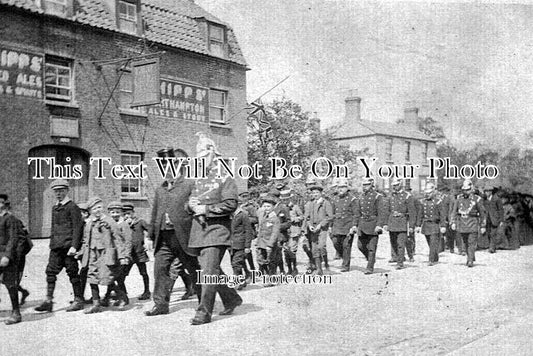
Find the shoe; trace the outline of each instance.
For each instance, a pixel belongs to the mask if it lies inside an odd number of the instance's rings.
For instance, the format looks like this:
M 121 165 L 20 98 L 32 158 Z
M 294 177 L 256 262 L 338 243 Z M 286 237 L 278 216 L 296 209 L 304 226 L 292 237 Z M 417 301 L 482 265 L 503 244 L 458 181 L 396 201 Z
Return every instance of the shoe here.
M 92 297 L 88 299 L 85 299 L 84 302 L 86 304 L 93 304 L 93 300 Z
M 149 311 L 144 312 L 145 316 L 151 316 L 164 315 L 169 314 L 169 310 L 168 307 L 158 306 L 156 305 Z
M 489 249 L 489 253 L 493 254 L 493 253 L 497 252 L 493 249 Z
M 373 274 L 373 269 L 371 269 L 367 268 L 366 270 L 365 268 L 364 274 L 367 275 Z
M 30 294 L 28 290 L 23 289 L 21 293 L 22 293 L 21 299 L 19 304 L 20 306 L 24 305 L 27 298 Z
M 149 300 L 151 297 L 151 293 L 148 291 L 146 291 L 138 297 L 138 300 Z
M 66 312 L 70 312 L 82 310 L 84 309 L 84 302 L 82 299 L 78 298 L 76 298 L 72 304 L 66 309 Z
M 40 312 L 52 312 L 53 308 L 53 302 L 51 301 L 45 301 L 42 303 L 34 309 L 35 311 Z
M 341 268 L 340 272 L 349 272 L 350 268 L 348 267 L 345 267 Z
M 465 256 L 466 254 L 467 253 L 463 251 L 461 252 L 460 253 L 461 256 Z
M 429 261 L 428 266 L 433 266 L 437 263 L 435 262 L 430 262 Z
M 412 263 L 416 262 L 415 261 L 414 258 L 410 257 L 412 258 L 409 258 L 409 262 Z
M 235 308 L 241 305 L 242 305 L 243 301 L 242 298 L 239 297 L 239 299 L 235 305 L 231 307 L 225 308 L 221 313 L 220 311 L 219 315 L 231 315 L 234 311 Z
M 396 268 L 398 270 L 404 269 L 406 267 L 402 264 L 398 264 Z
M 473 261 L 469 261 L 468 263 L 467 261 L 467 266 L 470 268 L 474 266 Z
M 127 305 L 129 305 L 129 300 L 127 297 L 124 299 L 119 300 L 116 306 L 117 306 L 119 310 L 124 310 Z
M 196 316 L 192 319 L 191 320 L 191 325 L 200 325 L 210 323 L 211 321 L 210 317 L 204 317 Z
M 13 311 L 9 318 L 3 322 L 7 325 L 10 325 L 18 323 L 22 322 L 21 321 L 21 316 L 20 311 Z
M 95 301 L 97 302 L 93 302 L 93 306 L 88 309 L 84 310 L 84 314 L 92 314 L 102 312 L 103 310 L 99 301 Z
M 235 289 L 239 291 L 243 289 L 247 286 L 247 283 L 245 282 L 241 284 L 239 284 L 239 286 Z
M 187 300 L 195 294 L 194 290 L 191 288 L 192 289 L 187 289 L 185 293 L 182 295 L 180 299 L 183 300 Z
M 394 259 L 391 259 L 387 262 L 391 263 L 395 263 L 398 261 Z
M 103 307 L 108 307 L 110 305 L 110 301 L 108 297 L 104 297 L 100 302 L 100 306 Z
M 338 260 L 343 259 L 341 258 L 343 257 L 338 254 L 336 254 L 334 258 L 334 260 Z

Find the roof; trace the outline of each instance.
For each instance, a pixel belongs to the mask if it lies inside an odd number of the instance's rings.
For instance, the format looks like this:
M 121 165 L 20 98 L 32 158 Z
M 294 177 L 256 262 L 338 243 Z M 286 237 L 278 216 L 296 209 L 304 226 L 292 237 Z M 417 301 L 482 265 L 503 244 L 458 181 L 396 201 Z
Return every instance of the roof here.
M 226 24 L 200 7 L 190 0 L 141 0 L 141 13 L 145 23 L 145 35 L 147 40 L 185 50 L 210 56 L 217 57 L 210 53 L 205 35 L 200 26 L 199 20 L 204 20 L 223 25 L 227 28 L 227 57 L 218 57 L 245 66 L 247 65 L 233 30 Z M 117 27 L 114 9 L 110 9 L 110 2 L 105 0 L 77 0 L 74 4 L 74 14 L 69 20 L 95 27 L 113 31 L 121 32 Z M 43 9 L 37 5 L 40 1 L 30 0 L 0 0 L 0 4 L 12 6 L 40 14 L 44 14 Z
M 397 137 L 402 138 L 419 140 L 423 141 L 436 142 L 437 140 L 417 130 L 412 128 L 405 124 L 394 123 L 363 120 L 351 120 L 353 121 L 343 123 L 332 128 L 331 131 L 336 139 L 345 139 L 380 135 L 381 136 Z

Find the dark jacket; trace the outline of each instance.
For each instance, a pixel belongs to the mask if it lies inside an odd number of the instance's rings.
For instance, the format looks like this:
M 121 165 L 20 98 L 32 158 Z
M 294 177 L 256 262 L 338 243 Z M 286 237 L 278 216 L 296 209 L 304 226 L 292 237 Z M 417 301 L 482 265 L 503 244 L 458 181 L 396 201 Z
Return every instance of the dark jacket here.
M 272 248 L 277 245 L 280 234 L 279 230 L 280 228 L 280 224 L 279 219 L 275 212 L 271 211 L 268 215 L 259 216 L 258 231 L 258 235 L 256 245 L 257 249 L 258 248 L 266 249 L 268 247 Z
M 356 224 L 361 232 L 367 235 L 378 235 L 375 231 L 376 226 L 382 227 L 387 223 L 388 217 L 388 212 L 387 203 L 382 194 L 372 189 L 368 192 L 362 194 L 356 204 Z
M 388 211 L 389 218 L 387 223 L 389 231 L 394 232 L 406 232 L 408 229 L 408 224 L 412 228 L 416 225 L 417 214 L 413 196 L 408 192 L 402 190 L 398 192 L 393 191 L 391 194 L 387 205 L 389 210 Z
M 479 227 L 485 228 L 486 224 L 486 213 L 484 205 L 481 198 L 477 195 L 473 194 L 466 196 L 462 194 L 457 197 L 452 208 L 451 219 L 452 223 L 455 223 L 457 232 L 462 233 L 477 233 Z
M 490 200 L 488 198 L 484 200 L 484 203 L 487 214 L 487 226 L 495 227 L 499 226 L 502 221 L 503 223 L 504 216 L 503 205 L 501 201 L 497 196 L 493 194 Z
M 154 248 L 157 252 L 161 245 L 159 238 L 160 232 L 165 225 L 165 213 L 168 213 L 170 220 L 174 227 L 175 236 L 182 249 L 192 256 L 193 252 L 188 247 L 192 221 L 192 216 L 184 209 L 194 187 L 194 181 L 180 177 L 172 184 L 170 189 L 168 189 L 168 182 L 164 182 L 161 186 L 156 189 L 152 209 L 149 238 L 154 241 Z
M 196 180 L 194 189 L 190 197 L 195 197 L 200 200 L 200 204 L 206 206 L 206 214 L 202 217 L 195 216 L 192 223 L 189 245 L 189 247 L 195 249 L 195 254 L 199 253 L 198 248 L 213 246 L 231 246 L 231 215 L 237 209 L 238 203 L 238 198 L 237 187 L 234 180 L 230 178 L 217 178 L 217 172 L 213 168 L 208 174 L 208 178 Z M 193 211 L 188 211 L 191 215 Z
M 54 205 L 52 209 L 52 221 L 50 243 L 50 249 L 68 248 L 73 247 L 77 250 L 81 249 L 83 229 L 84 224 L 79 207 L 74 202 L 70 200 L 66 204 Z
M 232 227 L 231 248 L 235 250 L 241 250 L 246 248 L 250 248 L 252 239 L 254 235 L 253 230 L 248 214 L 245 210 L 238 208 L 233 217 L 232 222 Z
M 280 223 L 280 235 L 278 239 L 279 242 L 284 242 L 288 240 L 290 233 L 291 222 L 290 217 L 290 211 L 288 207 L 283 203 L 279 203 L 274 207 L 274 211 L 277 215 L 279 219 Z
M 0 258 L 4 256 L 8 257 L 10 260 L 10 265 L 19 258 L 19 246 L 24 242 L 21 239 L 22 237 L 20 233 L 22 226 L 22 222 L 12 214 L 8 213 L 0 217 Z
M 442 200 L 435 196 L 431 198 L 424 198 L 420 200 L 421 206 L 421 210 L 416 225 L 421 227 L 421 234 L 427 235 L 438 234 L 440 231 L 440 227 L 446 227 L 446 221 L 447 209 L 445 205 Z
M 332 202 L 333 217 L 332 230 L 332 235 L 347 235 L 352 227 L 356 225 L 356 220 L 355 216 L 356 212 L 356 198 L 352 194 L 348 193 L 343 196 L 337 194 L 333 197 Z

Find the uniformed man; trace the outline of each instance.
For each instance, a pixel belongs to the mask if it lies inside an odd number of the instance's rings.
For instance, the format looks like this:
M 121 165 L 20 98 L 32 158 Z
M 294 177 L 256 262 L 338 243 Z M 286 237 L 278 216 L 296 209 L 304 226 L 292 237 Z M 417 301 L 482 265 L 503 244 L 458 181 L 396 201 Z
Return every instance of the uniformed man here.
M 206 179 L 195 180 L 195 187 L 188 202 L 188 210 L 194 217 L 192 225 L 189 246 L 198 257 L 203 275 L 219 276 L 224 274 L 220 266 L 226 250 L 231 244 L 231 215 L 238 207 L 238 196 L 237 187 L 233 178 L 223 177 L 217 177 L 216 158 L 220 156 L 213 141 L 209 140 L 204 142 L 200 141 L 197 146 L 197 157 L 204 158 L 205 169 L 208 173 Z M 192 326 L 211 322 L 216 293 L 220 295 L 225 309 L 219 315 L 227 315 L 232 314 L 235 308 L 242 304 L 242 299 L 234 289 L 225 284 L 203 284 L 201 290 L 201 299 L 195 316 L 191 321 Z
M 439 258 L 440 238 L 440 234 L 446 232 L 446 212 L 443 207 L 442 202 L 437 196 L 435 187 L 433 183 L 427 183 L 425 189 L 425 197 L 421 200 L 422 208 L 417 225 L 417 231 L 418 231 L 425 235 L 429 248 L 429 266 L 432 266 L 438 263 Z
M 57 277 L 63 268 L 65 268 L 71 282 L 75 298 L 74 302 L 67 308 L 67 312 L 81 310 L 84 308 L 82 285 L 78 270 L 78 264 L 75 258 L 76 253 L 81 248 L 83 229 L 84 224 L 79 207 L 68 197 L 69 187 L 69 183 L 63 179 L 56 179 L 51 184 L 51 188 L 55 195 L 57 201 L 52 210 L 52 219 L 49 260 L 46 269 L 47 293 L 45 301 L 35 308 L 36 311 L 49 312 L 53 311 L 53 298 Z
M 403 190 L 400 179 L 393 179 L 392 184 L 392 191 L 387 205 L 389 210 L 388 213 L 389 217 L 387 227 L 388 225 L 391 247 L 391 263 L 397 262 L 397 269 L 404 269 L 405 247 L 408 232 L 412 232 L 416 223 L 416 209 L 414 199 L 411 194 Z
M 289 239 L 283 246 L 285 256 L 288 267 L 288 273 L 293 275 L 293 276 L 298 274 L 297 263 L 297 256 L 298 244 L 301 233 L 302 223 L 304 219 L 304 215 L 294 196 L 290 192 L 290 190 L 280 192 L 283 200 L 284 194 L 289 196 L 287 205 L 290 211 L 290 217 L 291 225 L 289 229 Z
M 329 226 L 333 217 L 333 213 L 331 203 L 322 196 L 323 187 L 319 185 L 316 185 L 309 188 L 311 192 L 313 200 L 306 204 L 306 208 L 304 214 L 304 220 L 302 229 L 306 232 L 307 238 L 311 245 L 311 252 L 314 260 L 318 275 L 323 275 L 322 262 L 324 260 L 326 269 L 329 269 L 327 262 L 326 244 Z
M 283 262 L 283 258 L 282 247 L 289 239 L 289 229 L 291 225 L 290 216 L 290 212 L 285 202 L 281 200 L 281 192 L 276 189 L 272 189 L 269 193 L 269 195 L 275 197 L 276 203 L 274 207 L 274 211 L 277 215 L 280 222 L 280 235 L 278 239 L 278 248 L 274 253 L 274 250 L 271 257 L 274 261 L 281 274 L 285 274 Z
M 452 223 L 452 229 L 457 231 L 460 235 L 467 253 L 467 267 L 473 267 L 475 259 L 475 252 L 478 235 L 478 229 L 483 235 L 486 231 L 486 211 L 480 196 L 474 194 L 473 186 L 471 181 L 465 180 L 461 188 L 462 194 L 458 196 L 453 206 L 451 215 Z
M 308 238 L 307 232 L 302 224 L 302 231 L 301 235 L 303 236 L 302 243 L 302 248 L 308 257 L 308 268 L 306 272 L 309 274 L 316 270 L 315 262 L 313 256 L 311 248 L 311 243 Z M 305 184 L 306 188 L 306 194 L 304 208 L 304 212 L 309 210 L 310 208 L 309 206 L 313 200 L 313 197 L 310 188 L 317 184 L 316 178 L 311 175 L 307 177 Z
M 374 190 L 374 182 L 373 178 L 364 178 L 362 184 L 363 193 L 356 204 L 356 225 L 358 228 L 358 248 L 364 255 L 368 262 L 364 274 L 373 274 L 378 240 L 378 236 L 387 228 L 386 224 L 388 217 L 386 203 L 382 195 Z
M 144 315 L 151 316 L 169 313 L 170 292 L 174 282 L 170 275 L 171 267 L 177 257 L 183 265 L 191 278 L 191 282 L 195 291 L 200 299 L 200 287 L 196 282 L 196 272 L 200 267 L 192 249 L 188 247 L 192 222 L 192 218 L 185 208 L 194 186 L 194 182 L 189 179 L 185 179 L 182 170 L 177 178 L 167 176 L 165 181 L 156 190 L 152 209 L 148 247 L 149 250 L 153 242 L 154 254 L 154 287 L 153 296 L 154 306 L 151 311 L 146 311 Z M 168 148 L 158 151 L 157 155 L 170 161 L 176 156 L 174 149 Z
M 409 229 L 406 241 L 406 248 L 407 254 L 409 258 L 409 262 L 414 262 L 414 258 L 416 247 L 416 238 L 414 228 L 413 230 Z M 419 217 L 422 213 L 422 204 L 420 198 L 417 196 L 413 196 L 414 200 L 414 203 L 416 211 L 416 217 L 415 221 L 418 223 Z M 411 188 L 404 189 L 411 194 Z
M 342 265 L 341 272 L 348 272 L 350 269 L 352 242 L 357 231 L 355 218 L 356 210 L 356 197 L 349 192 L 348 179 L 342 178 L 337 180 L 337 194 L 332 201 L 333 217 L 332 229 L 331 230 L 333 244 L 337 254 L 342 257 Z
M 487 224 L 486 222 L 487 233 L 489 240 L 489 253 L 496 253 L 496 245 L 498 234 L 498 228 L 504 224 L 503 219 L 504 214 L 503 209 L 503 205 L 501 201 L 498 196 L 494 194 L 495 187 L 491 186 L 487 186 L 484 190 L 486 194 L 486 198 L 484 201 L 485 207 L 487 214 Z

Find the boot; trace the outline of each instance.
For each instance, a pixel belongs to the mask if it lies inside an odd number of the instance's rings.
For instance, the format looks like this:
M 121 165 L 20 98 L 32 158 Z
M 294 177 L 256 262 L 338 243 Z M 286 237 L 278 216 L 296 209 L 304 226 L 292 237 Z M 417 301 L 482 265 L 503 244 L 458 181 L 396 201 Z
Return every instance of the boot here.
M 74 301 L 66 310 L 68 312 L 70 312 L 82 310 L 84 309 L 84 300 L 78 297 L 76 297 Z
M 138 300 L 149 300 L 151 297 L 151 292 L 149 290 L 145 290 L 138 298 Z
M 182 300 L 186 300 L 193 296 L 195 293 L 193 289 L 192 282 L 192 280 L 189 275 L 184 271 L 183 271 L 179 273 L 182 279 L 186 289 L 186 292 L 182 295 L 180 299 Z
M 329 267 L 328 258 L 327 254 L 325 254 L 321 257 L 323 257 L 324 265 L 325 269 L 328 271 L 329 271 Z
M 10 316 L 6 321 L 5 319 L 5 324 L 8 325 L 16 324 L 21 322 L 21 317 L 20 310 L 16 309 L 18 310 L 13 310 Z
M 22 294 L 20 302 L 19 306 L 20 305 L 24 305 L 27 298 L 30 294 L 29 291 L 19 286 L 18 289 Z
M 87 308 L 84 312 L 85 314 L 89 314 L 98 313 L 103 311 L 101 305 L 100 300 L 94 300 L 93 298 L 93 306 L 88 309 Z
M 316 258 L 315 257 L 316 273 L 318 275 L 323 275 L 322 262 L 320 257 Z
M 40 312 L 52 312 L 53 308 L 53 304 L 52 300 L 47 300 L 45 301 L 35 308 L 35 311 Z
M 119 310 L 124 310 L 127 305 L 129 305 L 129 299 L 126 292 L 123 290 L 118 291 L 117 289 L 118 302 L 116 306 L 117 306 Z

